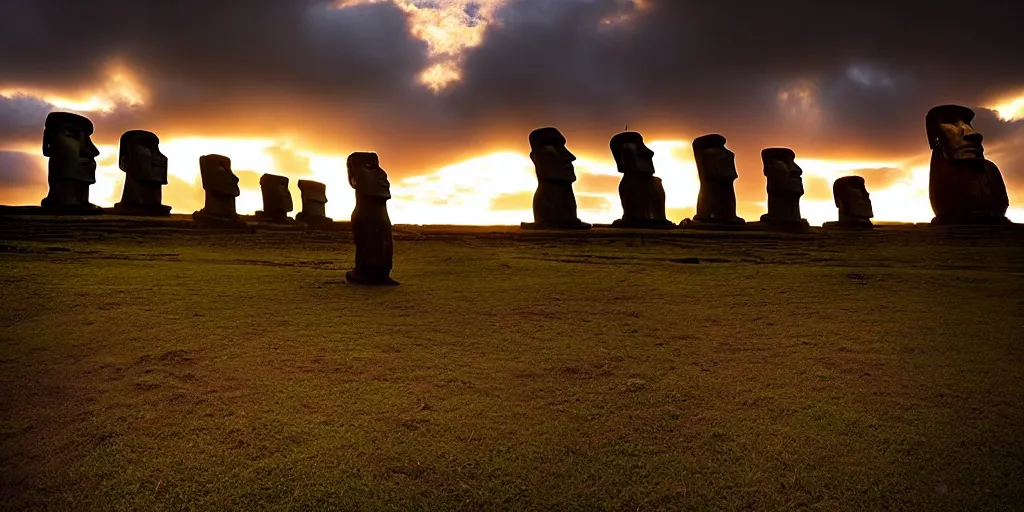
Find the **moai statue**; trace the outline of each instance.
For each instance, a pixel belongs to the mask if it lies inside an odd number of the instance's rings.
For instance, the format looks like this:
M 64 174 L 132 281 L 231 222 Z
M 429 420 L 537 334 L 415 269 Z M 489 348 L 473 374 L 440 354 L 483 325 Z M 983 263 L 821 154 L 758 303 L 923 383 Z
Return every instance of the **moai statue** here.
M 231 170 L 231 160 L 227 157 L 220 155 L 212 154 L 200 156 L 200 167 L 202 182 L 205 193 L 205 204 L 203 209 L 194 213 L 193 218 L 200 227 L 221 228 L 248 228 L 247 224 L 237 215 L 235 202 L 240 193 L 238 184 L 239 180 Z
M 666 219 L 665 206 L 665 193 L 662 181 L 659 177 L 654 176 L 655 172 L 653 161 L 654 152 L 645 145 L 641 134 L 634 132 L 625 132 L 615 135 L 610 142 L 610 148 L 616 163 L 618 171 L 623 175 L 618 188 L 623 211 L 622 218 L 613 222 L 612 227 L 668 229 L 675 228 L 675 224 Z
M 761 222 L 769 226 L 782 229 L 803 231 L 809 228 L 808 222 L 801 217 L 799 203 L 804 191 L 802 180 L 802 170 L 795 162 L 795 154 L 790 148 L 768 148 L 761 151 L 761 155 L 767 180 L 768 212 L 760 217 Z
M 872 229 L 873 210 L 870 195 L 867 190 L 864 178 L 857 176 L 847 176 L 836 179 L 833 185 L 834 200 L 838 210 L 839 222 L 827 222 L 822 226 L 826 228 L 853 229 Z
M 140 130 L 133 130 L 124 133 L 120 138 L 119 149 L 119 167 L 126 175 L 121 201 L 114 206 L 115 212 L 122 215 L 163 216 L 170 215 L 171 207 L 162 204 L 162 187 L 168 183 L 168 158 L 159 150 L 159 138 L 152 132 Z
M 48 167 L 48 195 L 42 200 L 41 205 L 44 210 L 56 213 L 85 214 L 102 212 L 101 208 L 89 202 L 89 186 L 96 182 L 95 173 L 97 167 L 96 158 L 100 153 L 90 138 L 95 128 L 88 118 L 76 114 L 64 112 L 52 112 L 45 118 L 42 146 L 42 154 L 49 158 Z
M 929 181 L 929 197 L 935 215 L 932 224 L 1005 224 L 1011 222 L 1005 217 L 1009 204 L 1006 187 L 998 167 L 984 158 L 983 137 L 971 124 L 975 114 L 970 108 L 956 105 L 943 105 L 932 108 L 926 115 L 926 130 L 932 152 Z
M 592 225 L 582 222 L 577 216 L 577 204 L 573 191 L 572 184 L 576 179 L 573 163 L 577 158 L 566 148 L 566 138 L 556 128 L 548 127 L 535 130 L 528 135 L 531 149 L 530 157 L 534 164 L 539 183 L 533 199 L 534 223 L 522 223 L 523 229 L 590 229 Z
M 270 174 L 263 174 L 260 179 L 260 183 L 264 209 L 254 213 L 257 220 L 269 222 L 288 222 L 292 220 L 287 214 L 293 210 L 293 202 L 289 187 L 289 177 Z
M 733 183 L 738 176 L 735 164 L 735 153 L 725 147 L 726 138 L 719 134 L 707 134 L 694 139 L 692 146 L 700 183 L 695 214 L 692 220 L 683 222 L 683 225 L 702 225 L 726 227 L 745 225 L 745 220 L 737 216 L 737 201 Z
M 326 216 L 326 211 L 325 206 L 328 201 L 326 195 L 326 185 L 318 182 L 306 180 L 299 180 L 297 184 L 301 194 L 302 209 L 296 216 L 296 220 L 303 222 L 313 228 L 321 228 L 328 227 L 333 225 L 333 219 Z
M 351 222 L 356 250 L 354 270 L 346 273 L 346 281 L 353 284 L 372 285 L 399 285 L 389 276 L 393 266 L 393 243 L 392 226 L 387 209 L 387 201 L 391 198 L 390 187 L 386 172 L 380 167 L 378 154 L 370 152 L 355 152 L 348 157 L 347 164 L 349 183 L 355 191 L 356 204 L 351 217 Z

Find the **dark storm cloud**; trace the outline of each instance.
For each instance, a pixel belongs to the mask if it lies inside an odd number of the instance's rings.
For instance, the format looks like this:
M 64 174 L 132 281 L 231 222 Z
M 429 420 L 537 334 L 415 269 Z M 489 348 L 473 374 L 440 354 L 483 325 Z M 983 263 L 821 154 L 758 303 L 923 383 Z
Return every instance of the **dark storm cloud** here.
M 44 170 L 44 159 L 23 152 L 15 151 L 0 151 L 0 187 L 18 187 L 46 185 L 46 176 Z
M 482 45 L 464 55 L 464 81 L 436 96 L 415 83 L 416 74 L 427 65 L 426 45 L 409 35 L 405 13 L 384 2 L 333 11 L 325 0 L 242 0 L 157 2 L 45 0 L 0 0 L 0 65 L 0 83 L 68 90 L 102 82 L 104 65 L 112 58 L 124 59 L 152 90 L 149 107 L 94 117 L 99 142 L 113 143 L 125 129 L 145 127 L 165 134 L 295 136 L 323 148 L 378 150 L 389 172 L 402 177 L 495 148 L 526 150 L 526 132 L 536 126 L 555 125 L 564 130 L 574 151 L 608 157 L 607 140 L 627 123 L 649 138 L 686 138 L 713 131 L 725 134 L 738 155 L 739 191 L 764 192 L 758 149 L 771 145 L 793 146 L 800 156 L 903 157 L 927 152 L 922 118 L 929 107 L 949 101 L 975 107 L 1024 87 L 1023 40 L 1014 24 L 1021 16 L 1017 1 L 958 2 L 939 0 L 924 4 L 907 0 L 734 2 L 651 0 L 651 10 L 631 23 L 609 26 L 600 22 L 611 14 L 631 12 L 627 2 L 616 0 L 514 0 L 500 10 Z M 0 103 L 0 137 L 32 140 L 39 136 L 41 120 Z M 977 125 L 994 147 L 1020 131 L 979 110 Z M 787 88 L 808 93 L 810 110 L 801 109 L 799 99 L 780 106 L 778 93 Z
M 505 120 L 519 117 L 534 125 L 551 118 L 576 126 L 602 126 L 607 132 L 627 118 L 661 132 L 673 126 L 692 135 L 715 131 L 726 133 L 732 144 L 748 150 L 780 143 L 810 150 L 823 149 L 900 152 L 922 148 L 924 112 L 937 103 L 956 102 L 975 107 L 991 100 L 993 96 L 1024 88 L 1024 66 L 1014 65 L 1024 47 L 1011 12 L 1024 11 L 1010 0 L 967 4 L 945 0 L 924 4 L 902 0 L 849 2 L 794 1 L 756 2 L 657 1 L 632 30 L 602 30 L 593 21 L 611 2 L 565 2 L 563 8 L 548 16 L 522 16 L 521 11 L 538 12 L 550 3 L 543 0 L 526 0 L 510 5 L 501 14 L 508 21 L 488 34 L 487 42 L 468 58 L 466 78 L 455 95 L 463 104 Z M 779 112 L 778 91 L 805 80 L 814 85 L 811 98 L 823 121 L 818 125 Z

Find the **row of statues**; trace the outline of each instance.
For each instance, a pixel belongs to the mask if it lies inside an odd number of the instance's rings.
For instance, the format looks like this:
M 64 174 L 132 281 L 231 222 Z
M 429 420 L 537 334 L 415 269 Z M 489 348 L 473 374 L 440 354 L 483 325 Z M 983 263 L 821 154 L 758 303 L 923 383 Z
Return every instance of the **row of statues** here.
M 355 192 L 356 204 L 351 216 L 353 239 L 356 247 L 355 268 L 346 274 L 346 280 L 351 283 L 370 285 L 398 285 L 390 276 L 393 265 L 393 243 L 392 224 L 385 204 L 391 198 L 390 184 L 385 171 L 381 169 L 378 154 L 369 152 L 355 152 L 347 158 L 348 182 Z M 242 220 L 235 207 L 235 200 L 240 194 L 237 177 L 232 171 L 230 157 L 213 154 L 200 157 L 200 171 L 203 187 L 206 194 L 204 207 L 192 215 L 198 226 L 206 228 L 247 228 L 248 224 Z M 287 177 L 264 173 L 260 180 L 264 210 L 256 212 L 257 221 L 291 223 L 288 213 L 294 210 Z M 326 216 L 326 184 L 299 179 L 298 184 L 302 199 L 302 210 L 295 219 L 315 228 L 328 228 L 334 221 Z
M 937 224 L 991 224 L 1010 223 L 1005 215 L 1009 205 L 1005 184 L 996 165 L 984 157 L 982 137 L 971 124 L 975 114 L 971 109 L 956 105 L 943 105 L 930 109 L 925 118 L 931 153 L 929 195 Z M 533 200 L 534 222 L 521 224 L 526 229 L 588 229 L 592 226 L 578 219 L 572 185 L 576 178 L 573 166 L 574 156 L 566 147 L 566 139 L 556 128 L 545 127 L 530 134 L 531 157 L 536 169 L 539 184 Z M 645 145 L 641 133 L 623 132 L 611 138 L 610 148 L 618 170 L 623 176 L 618 187 L 624 216 L 613 223 L 615 227 L 648 228 L 671 228 L 676 226 L 665 216 L 665 192 L 660 178 L 654 176 L 653 151 Z M 694 139 L 692 146 L 700 184 L 695 215 L 681 223 L 685 226 L 723 229 L 745 225 L 747 221 L 737 216 L 734 182 L 738 177 L 734 153 L 726 147 L 726 138 L 719 134 L 707 134 Z M 804 230 L 809 224 L 801 216 L 799 202 L 804 193 L 801 168 L 796 164 L 794 151 L 788 148 L 766 148 L 761 153 L 767 193 L 767 213 L 760 217 L 760 225 L 788 230 Z M 864 177 L 848 176 L 834 180 L 833 195 L 840 219 L 824 226 L 856 229 L 872 227 L 873 210 Z
M 974 111 L 964 106 L 944 105 L 932 108 L 926 115 L 926 130 L 931 151 L 929 194 L 936 223 L 954 224 L 1005 223 L 1009 202 L 1005 184 L 996 165 L 984 157 L 983 138 L 973 127 Z M 91 142 L 92 121 L 75 113 L 55 112 L 48 115 L 44 127 L 43 154 L 49 158 L 49 195 L 41 202 L 45 210 L 79 213 L 102 210 L 89 202 L 89 186 L 95 182 L 97 147 Z M 534 222 L 521 224 L 526 229 L 588 229 L 593 226 L 578 219 L 573 185 L 576 179 L 573 163 L 577 158 L 568 150 L 566 139 L 557 128 L 547 127 L 531 131 L 529 142 L 538 182 L 533 201 Z M 677 226 L 665 216 L 665 192 L 661 179 L 655 176 L 654 152 L 644 144 L 642 134 L 627 131 L 613 136 L 609 146 L 618 170 L 623 175 L 618 189 L 624 215 L 612 225 L 625 228 L 672 228 Z M 700 184 L 695 216 L 680 223 L 684 226 L 726 229 L 747 224 L 736 212 L 734 181 L 738 178 L 734 153 L 726 147 L 726 138 L 718 133 L 697 137 L 692 144 Z M 121 201 L 114 208 L 117 213 L 136 215 L 168 215 L 171 207 L 161 204 L 161 187 L 167 184 L 167 157 L 160 152 L 157 134 L 134 129 L 121 135 L 118 167 L 127 174 Z M 767 193 L 767 213 L 760 217 L 761 226 L 800 230 L 809 226 L 800 213 L 800 200 L 803 195 L 802 172 L 790 148 L 765 148 L 761 153 Z M 237 177 L 214 169 L 230 169 L 229 158 L 209 154 L 200 161 L 211 219 L 230 218 L 238 192 Z M 835 204 L 839 210 L 839 221 L 825 225 L 844 227 L 870 227 L 873 210 L 863 177 L 850 176 L 837 179 L 833 186 Z M 292 208 L 287 177 L 265 174 L 261 179 L 265 209 L 256 216 L 272 221 L 284 221 Z M 326 189 L 322 183 L 300 180 L 298 184 L 303 197 L 303 216 L 311 224 L 330 223 L 324 212 Z

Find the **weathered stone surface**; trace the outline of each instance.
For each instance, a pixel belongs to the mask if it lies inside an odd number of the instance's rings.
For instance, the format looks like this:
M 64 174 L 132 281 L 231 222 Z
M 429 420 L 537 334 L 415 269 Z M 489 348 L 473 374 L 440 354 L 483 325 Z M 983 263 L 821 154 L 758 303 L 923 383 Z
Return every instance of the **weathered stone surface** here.
M 244 229 L 249 227 L 237 214 L 235 205 L 236 199 L 240 194 L 238 179 L 231 170 L 231 159 L 221 155 L 212 154 L 200 156 L 200 167 L 202 182 L 205 193 L 205 203 L 204 208 L 194 213 L 193 218 L 200 227 L 208 228 L 227 229 L 233 228 Z
M 665 191 L 661 179 L 655 176 L 653 160 L 654 152 L 644 144 L 643 136 L 636 132 L 622 132 L 612 138 L 609 145 L 618 170 L 623 175 L 618 188 L 623 214 L 622 218 L 613 222 L 613 227 L 628 228 L 663 229 L 671 229 L 676 227 L 674 223 L 666 219 L 665 210 Z
M 836 179 L 833 185 L 834 200 L 838 210 L 839 221 L 835 222 L 827 222 L 822 226 L 826 228 L 851 229 L 872 229 L 873 208 L 864 178 L 857 176 L 846 176 Z
M 48 159 L 48 193 L 41 203 L 42 208 L 50 213 L 87 214 L 103 213 L 101 208 L 89 202 L 89 187 L 96 182 L 95 174 L 99 152 L 91 138 L 94 130 L 93 123 L 85 116 L 64 112 L 53 112 L 47 115 L 44 126 L 42 152 Z
M 380 167 L 377 153 L 355 152 L 348 157 L 347 164 L 349 183 L 355 191 L 356 204 L 351 217 L 354 242 L 356 246 L 355 268 L 346 274 L 346 281 L 353 284 L 370 285 L 397 285 L 400 284 L 389 276 L 393 267 L 393 254 L 394 250 L 392 228 L 387 209 L 387 201 L 391 198 L 390 187 L 386 172 Z
M 326 216 L 326 203 L 328 202 L 326 194 L 326 184 L 308 180 L 298 180 L 297 185 L 300 191 L 301 197 L 302 210 L 296 215 L 296 220 L 303 222 L 312 228 L 320 229 L 333 227 L 333 219 Z
M 168 159 L 159 149 L 159 138 L 152 132 L 141 130 L 130 130 L 121 136 L 119 146 L 119 167 L 126 175 L 121 201 L 114 206 L 115 212 L 123 215 L 170 216 L 171 206 L 162 204 L 162 187 L 168 183 L 167 177 Z
M 573 163 L 577 158 L 566 148 L 566 139 L 557 129 L 550 127 L 536 129 L 528 136 L 531 149 L 530 157 L 534 164 L 538 180 L 538 186 L 533 199 L 534 223 L 522 223 L 523 229 L 590 229 L 592 225 L 582 222 L 577 216 L 577 205 L 572 186 L 576 179 Z
M 707 134 L 694 139 L 692 146 L 700 183 L 695 216 L 688 222 L 684 221 L 684 225 L 691 225 L 699 223 L 715 225 L 721 225 L 725 228 L 744 225 L 746 221 L 736 215 L 737 201 L 733 183 L 738 176 L 735 164 L 735 154 L 725 146 L 726 138 L 719 134 Z
M 260 179 L 261 192 L 264 206 L 263 210 L 256 212 L 256 218 L 261 221 L 270 222 L 288 222 L 292 220 L 287 214 L 293 210 L 293 202 L 289 188 L 289 177 L 270 174 L 263 174 Z
M 1011 222 L 1005 217 L 1009 204 L 1006 187 L 998 167 L 984 157 L 983 136 L 975 130 L 972 124 L 975 114 L 971 109 L 957 105 L 943 105 L 932 108 L 926 115 L 926 130 L 932 152 L 929 181 L 929 197 L 935 217 L 932 222 L 938 224 L 1002 224 Z
M 771 227 L 788 230 L 803 230 L 809 227 L 808 222 L 800 216 L 800 200 L 804 192 L 802 177 L 802 170 L 795 162 L 795 154 L 790 148 L 765 148 L 761 153 L 764 171 L 767 181 L 768 213 L 762 215 L 760 219 L 762 226 Z

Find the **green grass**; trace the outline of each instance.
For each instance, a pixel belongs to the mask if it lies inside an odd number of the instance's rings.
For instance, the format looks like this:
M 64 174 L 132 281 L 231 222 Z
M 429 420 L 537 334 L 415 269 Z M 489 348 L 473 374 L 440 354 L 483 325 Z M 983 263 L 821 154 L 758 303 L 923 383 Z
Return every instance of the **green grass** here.
M 890 226 L 875 232 L 807 235 L 594 232 L 560 235 L 480 228 L 396 228 L 396 288 L 368 289 L 343 284 L 355 253 L 348 234 L 261 230 L 251 234 L 208 234 L 176 225 L 92 220 L 66 223 L 2 219 L 0 228 L 0 414 L 0 501 L 4 510 L 495 510 L 1020 510 L 1024 492 L 1024 234 Z

